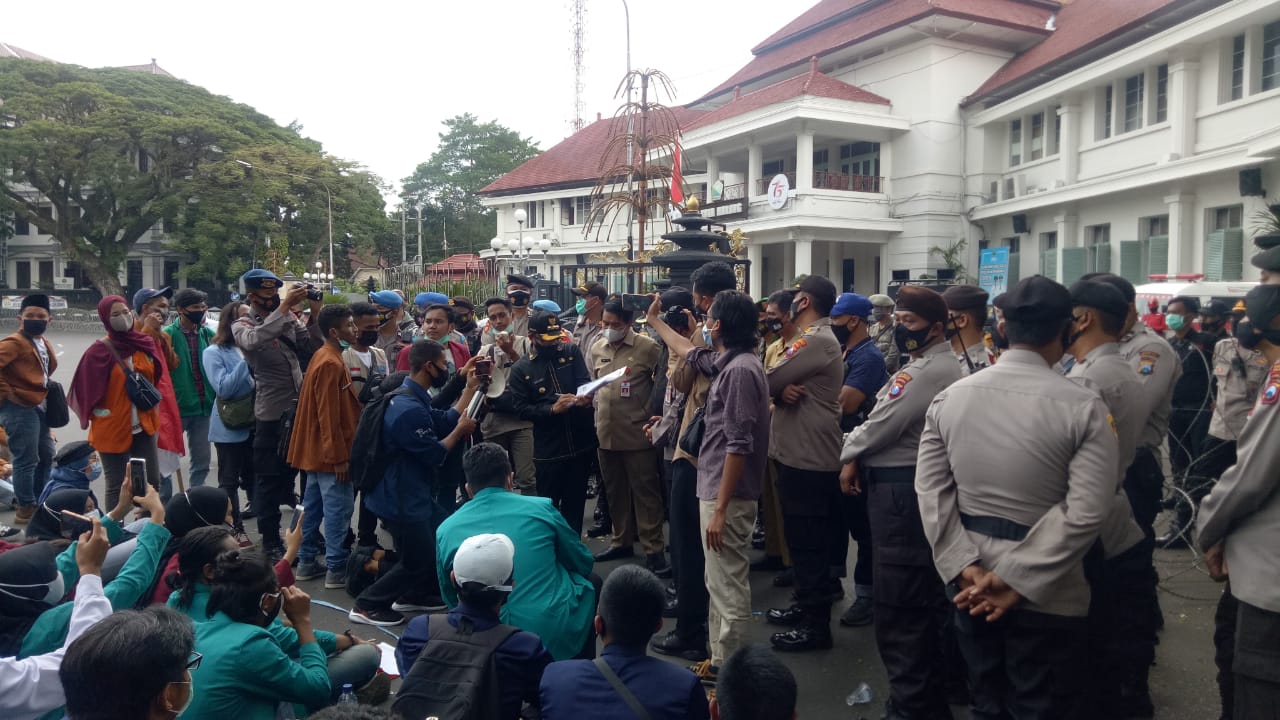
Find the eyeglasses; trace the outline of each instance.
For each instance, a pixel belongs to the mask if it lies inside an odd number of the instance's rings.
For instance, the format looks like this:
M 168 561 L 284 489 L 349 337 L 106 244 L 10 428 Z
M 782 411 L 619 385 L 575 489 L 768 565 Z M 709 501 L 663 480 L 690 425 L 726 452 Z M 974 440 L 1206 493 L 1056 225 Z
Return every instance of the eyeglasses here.
M 203 657 L 201 653 L 194 651 L 192 651 L 186 666 L 186 670 L 193 671 L 199 668 Z

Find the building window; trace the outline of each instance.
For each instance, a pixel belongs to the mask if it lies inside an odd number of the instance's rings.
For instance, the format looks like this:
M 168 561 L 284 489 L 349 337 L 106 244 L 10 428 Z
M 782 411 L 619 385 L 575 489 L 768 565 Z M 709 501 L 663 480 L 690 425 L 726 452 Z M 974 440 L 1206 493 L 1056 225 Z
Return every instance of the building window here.
M 1142 112 L 1145 77 L 1142 73 L 1125 79 L 1124 121 L 1123 132 L 1128 132 L 1142 128 Z
M 776 175 L 784 173 L 785 165 L 784 160 L 779 159 L 762 163 L 762 169 L 761 176 L 766 182 Z
M 827 172 L 829 168 L 829 153 L 827 149 L 813 151 L 813 172 Z
M 1061 139 L 1062 119 L 1059 113 L 1061 106 L 1055 106 L 1053 111 L 1054 117 L 1054 122 L 1053 143 L 1049 154 L 1056 154 L 1060 152 L 1061 144 Z
M 1102 224 L 1086 227 L 1087 247 L 1088 252 L 1086 272 L 1109 272 L 1111 261 L 1110 236 L 1110 224 Z
M 560 202 L 560 217 L 561 225 L 569 226 L 576 225 L 575 206 L 573 198 L 562 198 Z
M 1242 99 L 1244 91 L 1245 35 L 1241 34 L 1232 38 L 1230 61 L 1230 72 L 1229 95 L 1230 100 Z
M 13 231 L 15 236 L 25 236 L 30 234 L 30 225 L 26 217 L 20 216 L 15 216 L 13 224 Z
M 1103 89 L 1102 98 L 1102 111 L 1100 121 L 1100 126 L 1098 135 L 1100 139 L 1110 138 L 1112 131 L 1113 99 L 1113 86 L 1109 85 Z
M 1012 236 L 1004 239 L 1004 243 L 1012 255 L 1020 252 L 1020 244 L 1021 238 L 1017 236 Z
M 1044 112 L 1031 115 L 1030 157 L 1032 161 L 1040 159 L 1044 156 Z
M 1242 205 L 1234 205 L 1224 207 L 1214 208 L 1209 211 L 1210 217 L 1209 230 L 1213 231 L 1235 229 L 1242 227 Z
M 543 203 L 540 201 L 528 201 L 526 205 L 527 222 L 525 224 L 525 229 L 540 228 L 545 227 L 545 213 L 543 209 Z
M 1022 119 L 1016 119 L 1009 122 L 1009 162 L 1010 166 L 1014 166 L 1019 165 L 1022 161 Z
M 1267 91 L 1280 86 L 1280 21 L 1264 25 L 1262 37 L 1261 90 Z
M 1143 220 L 1147 237 L 1158 236 L 1168 236 L 1169 215 L 1162 215 L 1145 218 Z
M 32 288 L 31 279 L 31 265 L 30 261 L 17 261 L 15 264 L 15 280 L 16 282 L 15 287 L 19 289 L 28 289 Z
M 132 293 L 143 287 L 143 269 L 141 260 L 132 259 L 126 261 L 126 293 Z
M 1168 99 L 1167 95 L 1168 85 L 1168 65 L 1161 65 L 1157 68 L 1156 75 L 1156 98 L 1154 123 L 1160 123 L 1167 121 L 1168 109 Z

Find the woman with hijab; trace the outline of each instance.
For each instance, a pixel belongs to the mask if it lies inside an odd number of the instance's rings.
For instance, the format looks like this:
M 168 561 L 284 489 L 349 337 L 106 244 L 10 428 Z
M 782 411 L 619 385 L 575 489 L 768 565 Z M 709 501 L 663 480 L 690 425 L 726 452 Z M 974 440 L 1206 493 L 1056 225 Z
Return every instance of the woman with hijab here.
M 67 647 L 87 629 L 113 612 L 110 603 L 105 597 L 100 572 L 107 548 L 106 532 L 100 524 L 93 522 L 89 531 L 80 536 L 76 556 L 80 578 L 75 587 L 75 598 L 65 642 L 53 652 L 24 659 L 6 657 L 0 660 L 0 715 L 11 720 L 26 720 L 54 710 L 66 702 L 58 670 Z M 51 597 L 62 595 L 61 579 L 56 570 L 51 573 L 47 557 L 51 549 L 48 543 L 37 543 L 0 555 L 0 642 L 7 648 L 17 647 L 38 615 L 49 607 Z
M 58 548 L 49 543 L 37 543 L 0 555 L 0 560 L 31 547 L 42 548 L 20 572 L 7 573 L 0 566 L 0 589 L 42 584 L 47 590 L 38 603 L 31 599 L 12 608 L 0 604 L 0 656 L 14 655 L 23 658 L 50 652 L 63 644 L 67 635 L 73 608 L 70 603 L 56 604 L 67 588 L 76 585 L 80 576 L 79 565 L 70 567 L 58 561 Z M 150 521 L 145 524 L 136 540 L 136 546 L 115 578 L 105 585 L 104 594 L 114 610 L 128 609 L 134 606 L 150 587 L 157 571 L 160 556 L 171 535 L 164 525 L 165 510 L 154 487 L 149 487 L 145 496 L 132 500 L 143 510 L 150 513 Z M 6 625 L 13 610 L 22 610 L 27 618 L 34 617 L 20 632 Z M 78 540 L 62 553 L 75 557 L 79 544 Z
M 232 519 L 230 502 L 226 494 L 220 488 L 209 486 L 197 486 L 175 495 L 166 503 L 165 524 L 172 536 L 161 556 L 156 580 L 147 596 L 147 604 L 158 604 L 166 601 L 173 589 L 167 579 L 179 570 L 179 548 L 183 539 L 192 531 L 208 527 L 230 527 Z
M 158 387 L 167 367 L 152 338 L 134 329 L 134 315 L 125 299 L 117 294 L 103 298 L 97 305 L 99 317 L 108 335 L 94 342 L 80 359 L 68 395 L 68 403 L 80 419 L 82 428 L 89 428 L 88 441 L 101 455 L 106 482 L 106 504 L 116 506 L 128 459 L 135 457 L 145 459 L 147 481 L 158 489 L 161 479 L 157 450 L 156 435 L 160 427 L 160 413 L 156 407 L 141 411 L 133 405 L 125 389 L 126 378 L 123 366 L 137 372 Z
M 54 465 L 49 482 L 43 488 L 36 504 L 43 503 L 53 492 L 63 489 L 79 489 L 88 490 L 92 482 L 98 480 L 102 473 L 101 459 L 91 445 L 85 441 L 74 441 L 61 444 L 54 458 Z

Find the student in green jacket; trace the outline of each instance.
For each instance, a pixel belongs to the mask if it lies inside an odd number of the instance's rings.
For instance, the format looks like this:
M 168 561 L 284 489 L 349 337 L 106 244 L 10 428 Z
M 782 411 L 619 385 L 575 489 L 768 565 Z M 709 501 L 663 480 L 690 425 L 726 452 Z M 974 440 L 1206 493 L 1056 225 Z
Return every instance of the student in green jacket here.
M 211 415 L 214 410 L 215 394 L 213 384 L 204 374 L 202 360 L 204 351 L 212 342 L 214 332 L 203 323 L 208 307 L 206 293 L 192 288 L 183 288 L 172 297 L 177 319 L 162 329 L 170 338 L 178 362 L 170 371 L 183 428 L 187 436 L 186 446 L 191 470 L 190 487 L 204 486 L 210 468 L 210 452 L 209 429 Z

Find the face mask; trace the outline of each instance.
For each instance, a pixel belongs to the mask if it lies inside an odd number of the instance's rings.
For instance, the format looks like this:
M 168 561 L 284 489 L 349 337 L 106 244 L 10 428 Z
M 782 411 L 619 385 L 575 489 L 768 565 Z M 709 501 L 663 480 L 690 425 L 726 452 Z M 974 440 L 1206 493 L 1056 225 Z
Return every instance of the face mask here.
M 181 716 L 190 706 L 194 697 L 194 685 L 190 682 L 184 682 L 188 687 L 188 696 L 186 701 L 181 708 L 173 709 L 167 711 L 175 714 L 175 717 Z
M 872 316 L 875 322 L 879 323 L 883 323 L 890 314 L 890 311 L 886 309 L 882 309 L 876 308 L 873 312 Z
M 121 315 L 111 317 L 109 321 L 112 329 L 117 332 L 126 332 L 132 328 L 134 323 L 133 313 L 126 313 Z
M 575 312 L 579 315 L 585 314 L 586 310 L 586 299 L 580 298 L 575 301 Z
M 902 324 L 896 324 L 894 330 L 894 339 L 897 347 L 901 353 L 908 354 L 920 350 L 928 340 L 930 333 L 930 328 L 928 327 L 918 330 L 911 330 Z
M 431 377 L 431 384 L 432 388 L 439 389 L 444 387 L 449 380 L 447 370 L 441 370 L 438 365 L 435 368 L 436 374 Z
M 846 345 L 853 331 L 849 327 L 842 325 L 832 325 L 832 330 L 837 340 L 842 348 Z
M 527 291 L 513 291 L 507 294 L 513 306 L 518 307 L 524 307 L 529 304 L 531 293 Z
M 269 313 L 273 312 L 279 308 L 282 300 L 277 295 L 269 298 L 255 297 L 256 302 L 258 305 Z
M 1242 348 L 1251 351 L 1255 350 L 1258 344 L 1262 339 L 1262 335 L 1253 332 L 1252 324 L 1246 319 L 1235 324 L 1232 332 Z
M 91 463 L 84 471 L 86 478 L 91 481 L 97 480 L 102 475 L 102 464 L 99 462 L 95 463 Z
M 1221 330 L 1223 328 L 1224 322 L 1219 320 L 1211 320 L 1201 319 L 1201 331 L 1211 334 L 1218 334 Z
M 958 328 L 954 319 L 949 319 L 944 326 L 944 339 L 949 342 L 955 337 L 958 332 Z
M 52 606 L 57 604 L 66 595 L 65 584 L 60 572 L 56 572 L 54 578 L 47 583 L 41 583 L 29 585 L 0 585 L 0 593 L 22 600 L 33 601 Z M 44 595 L 36 595 L 42 591 Z
M 619 342 L 626 336 L 626 329 L 617 329 L 607 328 L 603 330 L 603 335 L 608 342 L 613 343 Z
M 457 326 L 458 331 L 464 334 L 470 333 L 477 328 L 477 323 L 472 319 L 468 319 L 466 322 L 462 323 Z
M 278 615 L 280 611 L 282 603 L 280 599 L 280 592 L 274 593 L 265 593 L 260 597 L 259 606 L 260 613 L 267 619 L 267 624 L 270 624 Z M 269 611 L 263 608 L 263 604 L 268 597 L 274 597 L 276 600 L 273 609 Z
M 24 333 L 30 337 L 37 337 L 43 335 L 47 328 L 48 320 L 27 319 L 22 320 L 22 329 Z
M 1166 324 L 1168 328 L 1176 333 L 1184 329 L 1186 325 L 1186 320 L 1182 315 L 1169 313 L 1165 315 Z
M 993 343 L 997 349 L 1006 350 L 1009 348 L 1009 343 L 1007 337 L 1000 332 L 998 323 L 994 326 L 991 334 Z
M 774 318 L 772 319 L 765 319 L 764 324 L 765 328 L 768 333 L 776 335 L 780 335 L 783 328 L 783 323 L 781 319 Z
M 187 320 L 194 325 L 199 326 L 202 324 L 206 313 L 205 311 L 194 311 L 184 314 Z
M 789 309 L 790 318 L 794 323 L 798 316 L 803 312 L 803 308 L 801 306 L 802 299 L 794 299 Z
M 359 345 L 367 347 L 374 345 L 377 341 L 379 334 L 377 330 L 369 330 L 363 331 L 358 335 L 357 341 Z

